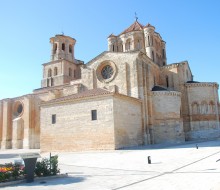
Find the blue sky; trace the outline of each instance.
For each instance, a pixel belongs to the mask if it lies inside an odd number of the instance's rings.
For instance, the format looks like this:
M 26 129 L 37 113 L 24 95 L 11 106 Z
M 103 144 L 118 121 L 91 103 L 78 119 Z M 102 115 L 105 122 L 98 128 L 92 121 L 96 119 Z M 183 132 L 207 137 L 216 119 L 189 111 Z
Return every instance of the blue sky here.
M 134 21 L 134 13 L 136 12 L 138 16 L 138 21 L 144 25 L 149 23 L 156 27 L 156 31 L 160 33 L 164 41 L 166 41 L 168 63 L 173 63 L 188 60 L 194 76 L 194 80 L 208 82 L 216 82 L 220 83 L 220 36 L 220 0 L 184 0 L 180 1 L 176 0 L 113 0 L 109 1 L 99 0 L 32 0 L 0 0 L 1 4 L 0 19 L 1 28 L 0 31 L 0 64 L 1 68 L 0 73 L 0 99 L 9 98 L 31 93 L 33 89 L 40 88 L 42 76 L 42 64 L 50 61 L 50 49 L 49 38 L 62 33 L 72 37 L 77 40 L 75 47 L 75 58 L 82 60 L 86 63 L 99 54 L 107 49 L 107 38 L 111 33 L 118 34 L 131 25 Z

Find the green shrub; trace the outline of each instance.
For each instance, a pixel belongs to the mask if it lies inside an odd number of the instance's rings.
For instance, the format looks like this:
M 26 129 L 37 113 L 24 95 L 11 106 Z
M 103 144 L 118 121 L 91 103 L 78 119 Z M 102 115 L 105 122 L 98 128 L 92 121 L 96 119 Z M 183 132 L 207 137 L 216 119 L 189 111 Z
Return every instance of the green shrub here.
M 35 173 L 38 177 L 43 176 L 57 175 L 60 171 L 58 168 L 58 156 L 56 155 L 51 157 L 49 158 L 51 159 L 44 158 L 39 162 L 36 163 Z

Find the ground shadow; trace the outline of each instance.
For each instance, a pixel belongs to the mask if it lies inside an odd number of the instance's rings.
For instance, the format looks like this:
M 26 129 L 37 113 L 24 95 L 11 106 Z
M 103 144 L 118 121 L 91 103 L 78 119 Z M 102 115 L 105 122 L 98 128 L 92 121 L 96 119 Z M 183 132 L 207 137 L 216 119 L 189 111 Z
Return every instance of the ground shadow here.
M 172 144 L 173 143 L 157 144 L 147 145 L 137 146 L 124 148 L 118 149 L 121 150 L 144 150 L 161 149 L 174 149 L 179 148 L 177 149 L 184 148 L 193 148 L 197 149 L 205 147 L 220 147 L 220 139 L 215 139 L 217 140 L 207 141 L 203 140 L 197 141 L 187 141 L 182 143 L 178 143 Z
M 43 180 L 39 179 L 34 181 L 35 182 L 29 183 L 22 183 L 14 185 L 13 186 L 13 187 L 20 186 L 20 187 L 23 186 L 27 187 L 30 186 L 30 187 L 33 186 L 49 186 L 54 185 L 52 186 L 61 185 L 66 185 L 75 183 L 79 183 L 85 181 L 86 179 L 85 177 L 77 176 L 79 177 L 68 176 L 66 177 L 62 177 L 50 179 L 41 179 Z

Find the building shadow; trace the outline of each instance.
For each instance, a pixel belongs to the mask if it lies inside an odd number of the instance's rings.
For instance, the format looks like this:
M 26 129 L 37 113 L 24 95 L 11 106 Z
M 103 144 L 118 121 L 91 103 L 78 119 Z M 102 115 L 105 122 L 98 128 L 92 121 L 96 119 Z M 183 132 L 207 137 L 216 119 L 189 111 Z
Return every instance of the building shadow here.
M 68 176 L 67 177 L 63 177 L 48 179 L 40 179 L 33 181 L 35 182 L 29 183 L 22 183 L 15 185 L 12 186 L 16 187 L 14 186 L 21 187 L 26 187 L 43 186 L 49 186 L 47 187 L 51 186 L 62 185 L 67 185 L 71 184 L 78 183 L 82 182 L 86 180 L 85 177 L 77 176 L 78 177 Z

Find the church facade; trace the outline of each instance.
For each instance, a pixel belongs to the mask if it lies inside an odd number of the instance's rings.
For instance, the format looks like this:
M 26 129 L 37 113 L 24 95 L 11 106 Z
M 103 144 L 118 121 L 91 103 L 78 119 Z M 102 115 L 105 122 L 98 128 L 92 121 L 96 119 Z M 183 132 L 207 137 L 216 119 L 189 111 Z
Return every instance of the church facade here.
M 64 35 L 60 35 L 50 38 L 51 48 L 51 60 L 43 65 L 43 78 L 41 82 L 41 88 L 35 90 L 30 94 L 14 98 L 0 100 L 0 149 L 21 148 L 39 148 L 43 151 L 70 151 L 120 149 L 121 148 L 146 144 L 177 143 L 193 140 L 212 139 L 220 137 L 220 109 L 218 93 L 218 84 L 213 82 L 201 82 L 193 81 L 193 76 L 187 61 L 177 63 L 167 64 L 166 53 L 166 43 L 152 25 L 148 24 L 144 26 L 136 20 L 131 26 L 118 35 L 111 34 L 108 38 L 108 49 L 87 63 L 75 58 L 74 53 L 75 39 Z

